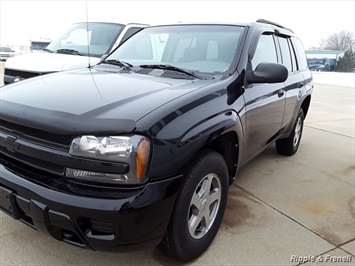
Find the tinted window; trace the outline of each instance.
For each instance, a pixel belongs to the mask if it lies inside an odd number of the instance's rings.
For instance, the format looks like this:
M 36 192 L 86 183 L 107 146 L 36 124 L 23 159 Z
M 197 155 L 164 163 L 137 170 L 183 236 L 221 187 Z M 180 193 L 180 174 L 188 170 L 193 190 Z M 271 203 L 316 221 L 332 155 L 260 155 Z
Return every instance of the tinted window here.
M 290 49 L 292 61 L 292 65 L 293 71 L 297 71 L 298 69 L 297 64 L 296 57 L 293 45 L 292 44 L 290 41 L 290 39 L 288 39 L 288 42 Z
M 290 51 L 289 47 L 288 40 L 287 38 L 280 37 L 278 38 L 279 40 L 281 52 L 282 60 L 283 65 L 286 66 L 289 72 L 292 72 L 292 63 Z
M 303 46 L 301 42 L 298 38 L 292 37 L 292 42 L 296 51 L 297 57 L 298 66 L 300 70 L 306 69 L 308 66 L 306 57 Z
M 252 67 L 255 71 L 256 66 L 260 63 L 263 62 L 273 63 L 277 63 L 277 57 L 274 40 L 272 35 L 261 35 L 261 36 L 258 42 L 254 56 L 252 60 Z
M 123 37 L 121 41 L 121 43 L 122 43 L 130 37 L 141 29 L 141 27 L 132 27 L 130 28 L 129 28 Z

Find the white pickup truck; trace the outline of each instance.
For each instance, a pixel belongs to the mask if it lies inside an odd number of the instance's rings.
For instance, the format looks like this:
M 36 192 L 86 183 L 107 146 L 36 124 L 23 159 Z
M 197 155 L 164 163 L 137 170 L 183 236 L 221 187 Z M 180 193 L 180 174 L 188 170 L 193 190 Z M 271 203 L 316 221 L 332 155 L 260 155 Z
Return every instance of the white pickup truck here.
M 10 84 L 25 79 L 41 75 L 67 70 L 81 68 L 98 63 L 104 54 L 108 54 L 132 35 L 148 25 L 133 23 L 126 24 L 107 22 L 82 22 L 74 24 L 60 36 L 54 40 L 43 50 L 33 53 L 25 54 L 10 58 L 5 63 L 4 84 Z

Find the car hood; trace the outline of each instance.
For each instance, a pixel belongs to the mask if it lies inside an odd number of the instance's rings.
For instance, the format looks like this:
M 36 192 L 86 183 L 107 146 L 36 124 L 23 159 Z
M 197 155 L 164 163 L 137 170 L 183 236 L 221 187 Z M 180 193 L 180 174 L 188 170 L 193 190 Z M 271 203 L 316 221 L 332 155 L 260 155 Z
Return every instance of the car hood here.
M 5 65 L 5 68 L 10 69 L 14 69 L 24 71 L 43 73 L 53 72 L 57 72 L 65 70 L 75 69 L 82 68 L 88 66 L 90 60 L 91 65 L 97 64 L 100 60 L 100 58 L 83 56 L 73 55 L 67 54 L 51 53 L 44 51 L 35 52 L 19 55 L 8 60 Z
M 96 133 L 112 133 L 116 132 L 126 133 L 134 130 L 136 121 L 168 102 L 216 81 L 210 80 L 194 80 L 165 78 L 154 76 L 131 73 L 116 73 L 91 69 L 69 71 L 41 76 L 5 86 L 1 89 L 0 118 L 5 120 L 40 129 L 63 134 Z

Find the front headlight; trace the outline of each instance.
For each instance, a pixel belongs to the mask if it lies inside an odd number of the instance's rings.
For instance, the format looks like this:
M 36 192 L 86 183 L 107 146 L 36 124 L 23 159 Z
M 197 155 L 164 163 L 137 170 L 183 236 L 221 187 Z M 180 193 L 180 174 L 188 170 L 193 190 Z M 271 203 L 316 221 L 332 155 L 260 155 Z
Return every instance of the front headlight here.
M 144 182 L 147 163 L 149 158 L 150 146 L 148 139 L 142 136 L 137 135 L 129 136 L 110 136 L 100 137 L 88 135 L 73 139 L 69 152 L 73 156 L 102 160 L 103 161 L 128 163 L 129 167 L 128 173 L 122 174 L 104 173 L 79 169 L 67 168 L 66 171 L 66 176 L 69 178 L 105 183 L 111 183 L 118 184 L 122 183 L 131 184 L 138 184 Z

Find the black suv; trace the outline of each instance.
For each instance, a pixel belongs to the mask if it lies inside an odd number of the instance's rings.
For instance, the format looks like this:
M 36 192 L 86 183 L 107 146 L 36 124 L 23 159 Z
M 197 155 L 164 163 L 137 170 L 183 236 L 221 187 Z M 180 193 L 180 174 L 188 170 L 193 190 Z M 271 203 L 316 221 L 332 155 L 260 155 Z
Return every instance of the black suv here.
M 166 254 L 183 261 L 194 259 L 205 251 L 214 238 L 222 221 L 228 196 L 228 188 L 235 178 L 237 170 L 271 144 L 276 143 L 277 152 L 287 155 L 295 155 L 300 143 L 304 120 L 309 108 L 312 89 L 312 79 L 301 42 L 291 30 L 266 20 L 260 20 L 250 24 L 181 24 L 149 27 L 134 35 L 98 64 L 87 68 L 42 76 L 5 86 L 0 91 L 0 204 L 2 211 L 36 229 L 46 232 L 56 239 L 78 246 L 99 250 L 128 250 L 149 245 L 158 245 Z

